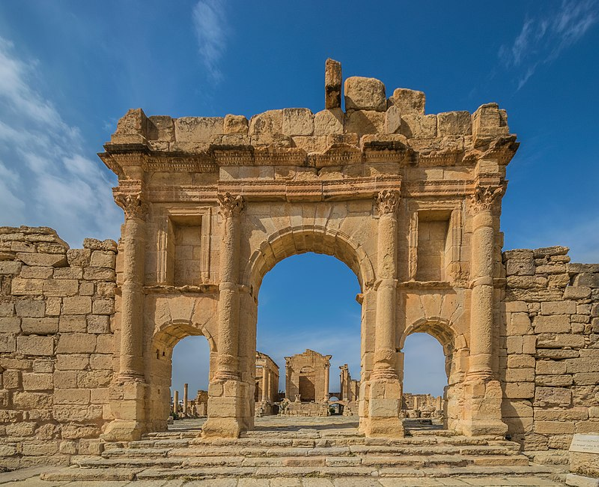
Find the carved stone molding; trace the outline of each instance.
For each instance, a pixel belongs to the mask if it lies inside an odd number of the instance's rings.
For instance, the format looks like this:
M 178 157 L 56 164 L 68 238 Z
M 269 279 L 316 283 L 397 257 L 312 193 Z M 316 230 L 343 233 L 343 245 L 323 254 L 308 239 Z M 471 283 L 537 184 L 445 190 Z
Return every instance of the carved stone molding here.
M 399 191 L 395 190 L 383 190 L 378 193 L 376 197 L 376 204 L 379 215 L 391 214 L 395 214 L 399 207 L 400 200 L 400 196 Z
M 239 195 L 233 196 L 231 193 L 227 192 L 224 194 L 216 194 L 219 202 L 220 208 L 219 214 L 224 218 L 229 218 L 233 216 L 238 216 L 244 208 L 245 202 L 243 196 Z
M 115 192 L 114 197 L 115 201 L 125 212 L 126 219 L 136 218 L 145 219 L 148 211 L 148 204 L 143 200 L 141 192 L 130 194 Z
M 505 186 L 502 185 L 497 187 L 487 186 L 477 186 L 474 193 L 470 197 L 470 211 L 472 214 L 476 214 L 482 211 L 487 211 L 492 209 L 494 205 L 501 197 L 505 191 Z

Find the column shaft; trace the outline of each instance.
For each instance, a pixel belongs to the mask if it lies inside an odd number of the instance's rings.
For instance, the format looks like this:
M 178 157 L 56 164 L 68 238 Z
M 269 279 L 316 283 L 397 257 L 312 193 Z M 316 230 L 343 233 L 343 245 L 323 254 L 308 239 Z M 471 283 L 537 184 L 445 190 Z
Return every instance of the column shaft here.
M 142 378 L 144 374 L 143 359 L 143 304 L 144 296 L 143 292 L 145 253 L 145 221 L 138 216 L 126 217 L 123 233 L 123 250 L 124 256 L 121 313 L 121 339 L 120 368 L 119 373 L 121 377 Z
M 263 367 L 262 388 L 262 402 L 266 402 L 268 398 L 268 369 L 265 367 Z
M 471 267 L 472 279 L 470 353 L 470 360 L 469 375 L 484 378 L 489 378 L 493 375 L 492 366 L 493 338 L 493 256 L 495 241 L 495 234 L 493 226 L 493 217 L 490 209 L 484 209 L 473 216 L 472 253 Z

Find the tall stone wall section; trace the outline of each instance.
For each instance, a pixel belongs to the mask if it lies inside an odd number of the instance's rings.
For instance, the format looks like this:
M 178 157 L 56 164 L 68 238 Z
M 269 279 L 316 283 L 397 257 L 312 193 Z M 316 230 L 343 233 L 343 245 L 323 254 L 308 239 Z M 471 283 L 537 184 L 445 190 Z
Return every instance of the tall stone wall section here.
M 72 249 L 50 228 L 14 228 L 0 227 L 0 469 L 11 469 L 42 463 L 67 463 L 71 454 L 99 454 L 101 447 L 99 437 L 103 425 L 112 418 L 108 405 L 110 383 L 113 377 L 113 333 L 111 321 L 115 306 L 115 266 L 117 247 L 114 241 L 84 240 L 84 249 Z
M 502 312 L 504 326 L 501 332 L 500 370 L 504 389 L 503 416 L 509 427 L 509 434 L 529 451 L 567 450 L 575 433 L 599 433 L 599 264 L 571 264 L 566 247 L 551 247 L 532 250 L 514 250 L 503 253 L 506 272 L 506 286 Z M 539 455 L 550 460 L 550 455 Z

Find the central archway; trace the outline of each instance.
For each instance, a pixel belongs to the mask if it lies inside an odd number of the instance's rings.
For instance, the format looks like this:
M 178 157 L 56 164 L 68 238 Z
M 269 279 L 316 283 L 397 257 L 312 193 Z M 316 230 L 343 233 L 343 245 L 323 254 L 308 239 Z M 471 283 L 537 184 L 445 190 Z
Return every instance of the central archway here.
M 253 300 L 254 312 L 245 313 L 241 320 L 245 322 L 240 329 L 251 329 L 252 337 L 245 343 L 251 343 L 251 349 L 247 346 L 244 356 L 255 357 L 256 351 L 257 306 L 260 289 L 264 277 L 276 264 L 289 257 L 310 252 L 332 256 L 347 265 L 356 276 L 360 287 L 359 301 L 362 306 L 361 317 L 361 344 L 360 363 L 362 381 L 367 380 L 372 359 L 370 351 L 374 348 L 374 343 L 369 343 L 367 337 L 374 337 L 374 303 L 370 303 L 368 310 L 362 303 L 361 296 L 372 288 L 375 281 L 374 268 L 366 252 L 347 234 L 341 231 L 328 229 L 322 225 L 290 227 L 275 232 L 259 244 L 252 252 L 243 273 L 242 283 L 248 291 Z M 249 377 L 248 383 L 255 386 L 255 364 L 247 361 L 244 372 Z M 254 390 L 250 396 L 255 397 Z M 306 389 L 305 394 L 311 395 Z

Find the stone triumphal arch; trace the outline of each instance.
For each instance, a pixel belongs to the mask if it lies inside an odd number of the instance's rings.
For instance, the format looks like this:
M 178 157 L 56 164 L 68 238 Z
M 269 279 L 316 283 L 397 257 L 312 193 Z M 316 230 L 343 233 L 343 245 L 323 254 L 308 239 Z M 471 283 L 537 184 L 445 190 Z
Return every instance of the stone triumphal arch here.
M 208 419 L 202 435 L 234 437 L 253 427 L 257 307 L 260 285 L 265 274 L 281 259 L 308 251 L 336 256 L 355 272 L 361 287 L 362 314 L 360 428 L 368 436 L 402 436 L 401 407 L 404 339 L 411 332 L 424 331 L 434 335 L 444 347 L 448 366 L 448 426 L 466 435 L 505 434 L 508 429 L 502 418 L 497 315 L 503 280 L 501 261 L 500 202 L 506 187 L 505 170 L 518 145 L 507 125 L 505 112 L 493 104 L 483 105 L 475 112 L 424 113 L 424 93 L 399 88 L 387 99 L 384 85 L 376 79 L 353 77 L 345 81 L 345 112 L 341 107 L 341 66 L 333 61 L 326 62 L 326 109 L 315 114 L 303 108 L 272 110 L 253 117 L 195 118 L 147 117 L 142 110 L 131 110 L 118 122 L 118 128 L 100 157 L 120 179 L 113 196 L 126 213 L 117 265 L 120 294 L 116 302 L 116 315 L 118 370 L 111 386 L 110 405 L 114 418 L 103 433 L 106 439 L 128 439 L 166 426 L 170 355 L 175 342 L 191 333 L 207 336 L 211 349 Z

